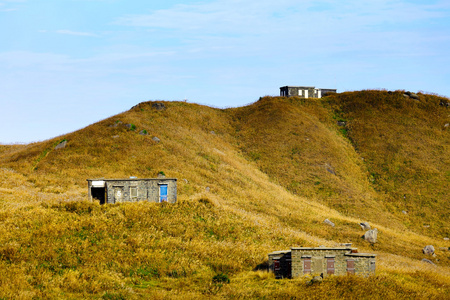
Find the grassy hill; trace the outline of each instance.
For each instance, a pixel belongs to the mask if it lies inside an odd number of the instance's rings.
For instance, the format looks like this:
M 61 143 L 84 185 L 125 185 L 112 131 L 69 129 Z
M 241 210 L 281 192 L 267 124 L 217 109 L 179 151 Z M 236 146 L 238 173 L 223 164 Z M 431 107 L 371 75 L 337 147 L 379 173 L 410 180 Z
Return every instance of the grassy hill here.
M 0 146 L 0 298 L 102 298 L 106 299 L 173 298 L 241 298 L 245 297 L 288 298 L 429 298 L 446 299 L 450 293 L 450 244 L 444 237 L 449 237 L 450 141 L 450 112 L 445 104 L 450 100 L 435 95 L 419 94 L 419 99 L 406 98 L 402 91 L 363 91 L 331 95 L 320 99 L 265 97 L 248 106 L 223 110 L 182 102 L 162 102 L 166 109 L 158 110 L 152 101 L 141 103 L 130 110 L 79 130 L 47 141 L 26 145 Z M 307 286 L 308 279 L 278 280 L 263 270 L 269 252 L 297 246 L 336 245 L 349 242 L 363 251 L 377 253 L 377 275 L 367 279 L 352 276 L 329 278 L 319 285 Z M 154 177 L 160 172 L 178 179 L 178 203 L 174 205 L 147 203 L 130 203 L 101 206 L 87 201 L 87 178 Z M 361 239 L 363 232 L 358 224 L 365 220 L 379 230 L 378 242 L 372 245 Z M 425 257 L 421 251 L 424 245 L 435 245 L 436 257 Z M 216 274 L 226 274 L 231 283 L 217 282 Z M 62 140 L 67 140 L 66 148 L 54 150 Z M 333 228 L 322 222 L 326 217 L 337 225 Z M 422 263 L 422 258 L 431 259 L 437 266 Z

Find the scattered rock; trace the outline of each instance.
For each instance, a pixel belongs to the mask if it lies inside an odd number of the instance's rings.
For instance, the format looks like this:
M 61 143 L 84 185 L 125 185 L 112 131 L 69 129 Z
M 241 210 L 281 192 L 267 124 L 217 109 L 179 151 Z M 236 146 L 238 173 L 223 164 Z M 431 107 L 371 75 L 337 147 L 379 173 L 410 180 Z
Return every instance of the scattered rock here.
M 144 129 L 140 131 L 139 134 L 142 135 L 148 135 L 148 134 L 147 130 Z
M 110 127 L 118 127 L 121 123 L 122 125 L 122 121 L 116 121 L 115 123 L 109 126 Z
M 210 192 L 210 187 L 206 187 L 205 190 L 206 192 Z
M 419 100 L 419 96 L 417 94 L 413 93 L 412 93 L 408 96 L 410 96 L 410 98 L 417 100 Z
M 335 227 L 335 224 L 328 219 L 326 219 L 322 222 L 333 227 Z
M 404 93 L 404 97 L 407 97 L 412 99 L 419 100 L 419 96 L 416 94 L 408 91 Z
M 158 173 L 157 176 L 157 178 L 165 178 L 166 177 L 165 174 L 161 173 Z
M 65 140 L 63 141 L 57 145 L 54 149 L 57 150 L 57 149 L 61 149 L 65 148 L 65 147 L 67 144 L 67 140 Z
M 157 137 L 153 137 L 152 140 L 157 143 L 161 142 L 159 141 L 161 140 Z
M 183 180 L 187 185 L 189 183 L 187 179 L 183 179 Z
M 327 168 L 327 171 L 333 175 L 336 175 L 336 172 L 334 170 Z
M 331 174 L 336 175 L 335 169 L 329 164 L 327 162 L 325 165 L 326 170 Z
M 377 241 L 377 233 L 378 231 L 375 227 L 373 230 L 369 230 L 364 234 L 363 238 L 367 241 L 371 243 L 376 243 Z
M 422 259 L 422 262 L 430 264 L 434 266 L 436 265 L 430 260 L 426 259 Z
M 408 214 L 406 213 L 408 212 L 403 210 L 402 213 L 404 214 Z
M 312 284 L 321 283 L 323 280 L 322 276 L 315 276 L 311 279 L 310 284 Z
M 215 131 L 210 131 L 210 134 L 215 135 Z
M 154 108 L 157 110 L 162 110 L 166 109 L 166 108 L 164 104 L 165 103 L 153 103 L 152 106 Z
M 442 238 L 447 241 L 450 240 L 448 237 L 444 237 L 446 238 Z
M 361 222 L 360 225 L 363 230 L 370 230 L 371 228 L 370 224 L 367 222 Z
M 111 137 L 115 139 L 120 137 L 119 136 L 119 135 L 115 135 Z
M 346 126 L 346 122 L 344 121 L 338 121 L 337 124 L 339 126 L 345 127 Z
M 446 107 L 450 107 L 450 102 L 447 102 L 442 100 L 439 105 L 442 106 Z
M 433 255 L 435 251 L 434 247 L 432 245 L 428 245 L 424 247 L 422 251 L 424 253 L 422 254 L 429 255 Z
M 446 123 L 444 126 L 444 128 L 449 127 L 450 125 L 450 123 Z

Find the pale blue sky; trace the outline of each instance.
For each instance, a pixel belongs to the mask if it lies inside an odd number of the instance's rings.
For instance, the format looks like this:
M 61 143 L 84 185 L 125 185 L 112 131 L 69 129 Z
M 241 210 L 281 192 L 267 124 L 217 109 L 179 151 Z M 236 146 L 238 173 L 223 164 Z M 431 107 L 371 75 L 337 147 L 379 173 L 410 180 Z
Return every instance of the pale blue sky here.
M 388 0 L 351 0 L 333 1 L 263 0 L 145 1 L 127 0 L 0 0 L 0 98 L 1 116 L 0 143 L 30 142 L 44 140 L 67 133 L 126 110 L 140 102 L 151 100 L 183 100 L 222 108 L 246 105 L 265 95 L 278 95 L 280 85 L 308 85 L 325 88 L 337 88 L 338 92 L 366 89 L 377 89 L 423 91 L 450 97 L 450 1 Z

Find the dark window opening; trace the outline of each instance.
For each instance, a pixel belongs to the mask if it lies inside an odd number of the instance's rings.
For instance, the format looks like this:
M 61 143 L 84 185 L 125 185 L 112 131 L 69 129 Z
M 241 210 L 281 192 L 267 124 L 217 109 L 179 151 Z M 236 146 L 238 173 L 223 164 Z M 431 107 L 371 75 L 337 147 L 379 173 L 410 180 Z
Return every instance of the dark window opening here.
M 100 202 L 100 204 L 105 204 L 106 202 L 105 191 L 105 187 L 93 187 L 92 186 L 91 191 L 92 198 L 98 199 Z

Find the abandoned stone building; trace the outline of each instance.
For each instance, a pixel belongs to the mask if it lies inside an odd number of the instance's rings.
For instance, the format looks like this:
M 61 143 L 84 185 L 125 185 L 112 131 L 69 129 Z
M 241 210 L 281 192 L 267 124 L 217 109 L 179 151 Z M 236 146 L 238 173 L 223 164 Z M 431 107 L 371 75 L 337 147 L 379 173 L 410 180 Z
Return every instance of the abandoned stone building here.
M 368 276 L 375 273 L 375 269 L 376 255 L 368 253 L 358 253 L 357 248 L 345 247 L 314 247 L 310 248 L 304 247 L 294 247 L 290 250 L 276 251 L 269 254 L 269 270 L 273 272 L 277 278 L 294 278 L 308 274 L 325 276 L 334 275 L 356 274 L 364 276 Z
M 149 201 L 154 202 L 164 202 L 175 203 L 177 199 L 177 179 L 171 178 L 153 178 L 139 179 L 134 177 L 127 179 L 88 179 L 88 191 L 90 200 L 96 199 L 100 200 L 100 204 L 109 204 L 125 202 Z
M 338 91 L 335 89 L 327 89 L 319 88 L 304 86 L 282 86 L 284 87 L 280 87 L 280 96 L 287 97 L 297 96 L 303 98 L 320 98 L 324 96 L 329 93 L 335 93 Z

